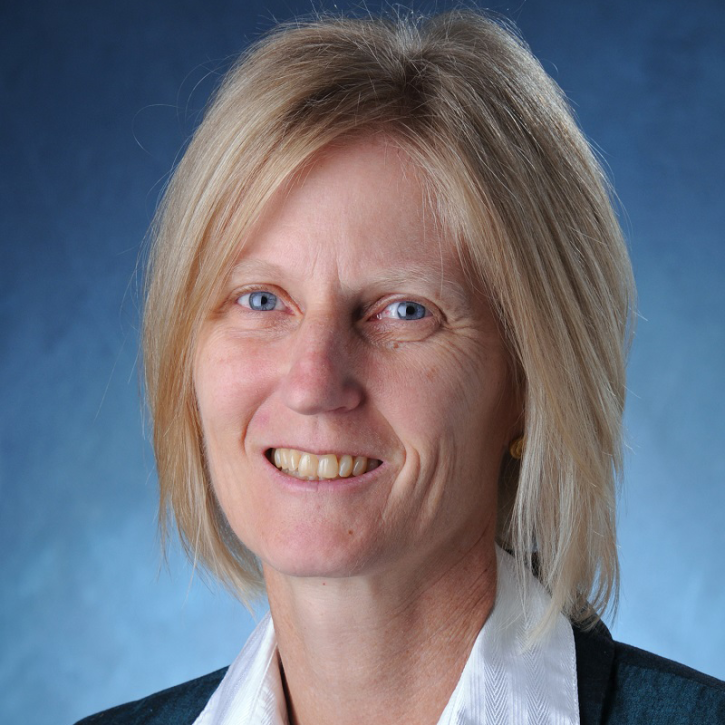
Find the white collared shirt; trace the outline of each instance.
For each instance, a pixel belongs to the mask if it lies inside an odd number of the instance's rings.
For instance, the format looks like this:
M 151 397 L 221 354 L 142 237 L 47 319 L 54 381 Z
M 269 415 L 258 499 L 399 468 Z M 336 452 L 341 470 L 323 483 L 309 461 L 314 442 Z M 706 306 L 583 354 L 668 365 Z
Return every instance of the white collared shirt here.
M 525 593 L 520 591 L 511 556 L 499 549 L 496 602 L 490 615 L 479 633 L 459 680 L 439 720 L 437 725 L 579 725 L 575 646 L 572 627 L 561 614 L 545 639 L 525 648 L 526 637 L 548 607 L 549 595 L 532 575 Z M 282 686 L 274 627 L 269 613 L 259 624 L 193 725 L 288 725 L 285 698 Z

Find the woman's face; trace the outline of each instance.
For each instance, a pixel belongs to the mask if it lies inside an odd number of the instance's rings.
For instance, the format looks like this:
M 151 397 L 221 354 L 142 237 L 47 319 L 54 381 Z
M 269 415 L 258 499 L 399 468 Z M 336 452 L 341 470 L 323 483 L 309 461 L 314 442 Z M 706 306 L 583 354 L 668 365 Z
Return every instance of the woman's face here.
M 265 567 L 286 575 L 330 577 L 380 573 L 402 567 L 433 565 L 465 552 L 483 539 L 492 545 L 495 528 L 496 490 L 501 460 L 519 419 L 505 348 L 487 301 L 470 291 L 453 244 L 437 227 L 424 202 L 423 187 L 406 155 L 389 142 L 370 141 L 328 151 L 279 191 L 243 245 L 220 302 L 203 327 L 197 354 L 194 381 L 213 486 L 231 527 Z

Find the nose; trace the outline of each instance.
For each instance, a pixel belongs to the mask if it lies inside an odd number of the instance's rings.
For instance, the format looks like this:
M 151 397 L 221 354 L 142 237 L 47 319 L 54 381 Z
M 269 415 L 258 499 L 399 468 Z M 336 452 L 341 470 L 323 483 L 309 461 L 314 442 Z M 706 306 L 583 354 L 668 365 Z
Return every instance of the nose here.
M 329 316 L 305 317 L 296 333 L 288 368 L 283 380 L 281 390 L 283 401 L 290 409 L 305 415 L 349 411 L 359 406 L 363 399 L 363 388 L 354 376 L 353 355 L 351 333 L 345 331 L 342 326 Z

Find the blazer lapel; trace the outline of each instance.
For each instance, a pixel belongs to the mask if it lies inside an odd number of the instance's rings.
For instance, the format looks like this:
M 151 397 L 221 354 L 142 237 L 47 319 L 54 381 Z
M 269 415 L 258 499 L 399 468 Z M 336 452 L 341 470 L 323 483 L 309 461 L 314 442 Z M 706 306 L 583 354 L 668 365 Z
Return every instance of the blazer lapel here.
M 615 650 L 613 640 L 607 627 L 600 621 L 590 631 L 584 631 L 573 625 L 577 665 L 577 680 L 580 714 L 580 725 L 601 725 L 603 716 L 605 703 L 608 698 Z

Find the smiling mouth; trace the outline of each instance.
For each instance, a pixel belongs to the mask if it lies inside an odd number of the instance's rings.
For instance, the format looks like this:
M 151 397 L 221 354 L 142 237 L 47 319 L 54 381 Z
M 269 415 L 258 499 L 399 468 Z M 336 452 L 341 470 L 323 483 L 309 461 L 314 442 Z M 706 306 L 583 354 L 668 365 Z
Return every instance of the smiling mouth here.
M 284 448 L 278 448 L 267 451 L 267 457 L 277 468 L 294 477 L 306 480 L 328 480 L 355 477 L 375 469 L 381 464 L 379 460 L 362 456 L 354 456 L 346 454 L 339 457 L 334 454 L 319 455 L 294 449 Z

